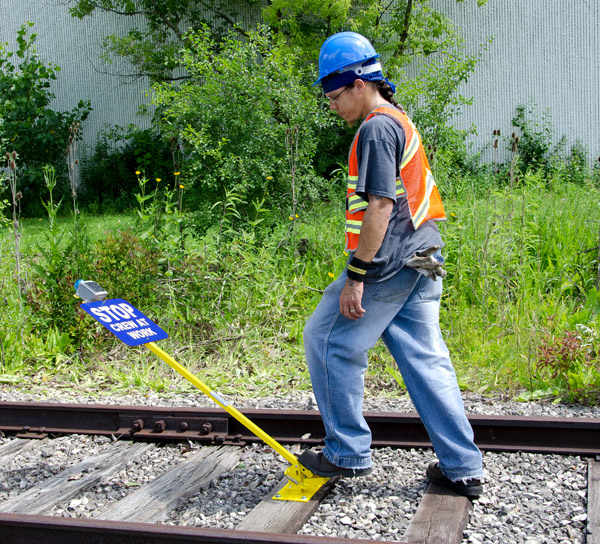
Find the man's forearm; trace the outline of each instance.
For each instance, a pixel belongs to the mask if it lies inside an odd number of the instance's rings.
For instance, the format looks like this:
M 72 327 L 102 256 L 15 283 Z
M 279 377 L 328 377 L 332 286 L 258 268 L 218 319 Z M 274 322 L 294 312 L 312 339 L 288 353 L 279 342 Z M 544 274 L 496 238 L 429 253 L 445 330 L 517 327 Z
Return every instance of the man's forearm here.
M 366 262 L 371 262 L 381 246 L 386 233 L 390 217 L 394 202 L 390 199 L 381 196 L 369 195 L 369 204 L 366 210 L 363 218 L 359 242 L 356 250 L 354 256 L 359 259 Z
M 341 314 L 350 319 L 355 320 L 362 318 L 365 313 L 362 304 L 363 285 L 362 280 L 370 263 L 381 246 L 386 233 L 393 204 L 393 201 L 387 198 L 369 195 L 369 204 L 363 218 L 359 242 L 353 258 L 348 267 L 348 277 L 340 295 L 339 303 Z

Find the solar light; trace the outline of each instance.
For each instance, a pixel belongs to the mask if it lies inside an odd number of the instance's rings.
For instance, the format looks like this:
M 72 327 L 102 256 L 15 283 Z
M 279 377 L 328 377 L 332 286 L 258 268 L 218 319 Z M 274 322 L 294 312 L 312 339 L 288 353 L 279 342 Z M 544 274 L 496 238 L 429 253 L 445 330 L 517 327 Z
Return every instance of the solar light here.
M 98 301 L 102 301 L 106 299 L 108 295 L 107 291 L 106 291 L 95 282 L 90 280 L 76 280 L 75 285 L 76 295 L 87 303 Z

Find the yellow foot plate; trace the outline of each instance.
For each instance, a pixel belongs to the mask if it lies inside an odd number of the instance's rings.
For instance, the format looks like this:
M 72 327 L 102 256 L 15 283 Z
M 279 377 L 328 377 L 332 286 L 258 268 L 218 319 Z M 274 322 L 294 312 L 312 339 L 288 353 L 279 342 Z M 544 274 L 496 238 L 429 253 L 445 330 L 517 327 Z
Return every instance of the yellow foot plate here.
M 288 479 L 287 484 L 273 496 L 273 500 L 278 500 L 302 502 L 308 502 L 315 494 L 330 478 L 322 477 L 313 474 L 297 463 L 292 465 L 286 470 L 285 475 Z

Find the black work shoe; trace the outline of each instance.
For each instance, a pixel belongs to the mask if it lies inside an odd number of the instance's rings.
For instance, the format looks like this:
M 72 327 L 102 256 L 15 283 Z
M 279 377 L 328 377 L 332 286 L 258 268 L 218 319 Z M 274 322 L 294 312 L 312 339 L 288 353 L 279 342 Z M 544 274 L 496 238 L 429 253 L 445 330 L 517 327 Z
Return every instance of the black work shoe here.
M 472 499 L 476 499 L 483 493 L 483 489 L 481 480 L 475 478 L 467 479 L 464 481 L 452 481 L 443 474 L 438 462 L 436 461 L 431 462 L 426 471 L 426 475 L 429 481 L 443 487 L 451 489 L 461 495 Z
M 322 452 L 316 453 L 306 449 L 298 458 L 299 462 L 305 467 L 318 476 L 327 477 L 340 476 L 355 477 L 369 475 L 372 471 L 372 467 L 355 469 L 340 467 L 332 463 L 324 456 Z

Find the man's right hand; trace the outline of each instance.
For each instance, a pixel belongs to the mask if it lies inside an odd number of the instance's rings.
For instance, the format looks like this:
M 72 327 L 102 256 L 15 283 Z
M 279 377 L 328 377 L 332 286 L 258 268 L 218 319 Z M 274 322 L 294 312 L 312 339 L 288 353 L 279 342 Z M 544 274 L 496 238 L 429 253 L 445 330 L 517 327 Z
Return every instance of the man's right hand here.
M 357 320 L 364 316 L 366 312 L 362 307 L 361 303 L 363 291 L 363 283 L 351 279 L 347 279 L 339 298 L 340 313 L 346 317 L 353 320 Z

